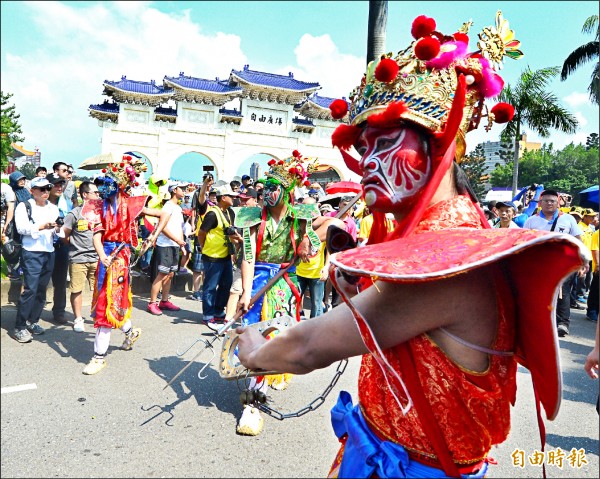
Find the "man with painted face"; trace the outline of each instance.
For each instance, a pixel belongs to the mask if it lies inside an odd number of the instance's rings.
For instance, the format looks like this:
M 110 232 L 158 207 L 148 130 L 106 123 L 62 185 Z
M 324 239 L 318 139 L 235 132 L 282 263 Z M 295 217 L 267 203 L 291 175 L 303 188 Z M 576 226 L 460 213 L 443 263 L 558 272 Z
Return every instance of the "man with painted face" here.
M 501 104 L 484 111 L 484 98 L 498 96 L 504 84 L 495 71 L 505 55 L 519 57 L 518 44 L 499 11 L 495 27 L 483 29 L 476 53 L 467 54 L 469 22 L 450 37 L 435 31 L 435 20 L 421 15 L 412 23 L 413 44 L 396 55 L 388 54 L 370 63 L 360 85 L 350 95 L 350 108 L 345 100 L 335 100 L 330 106 L 334 119 L 347 117 L 349 124 L 341 124 L 332 135 L 333 145 L 339 147 L 348 166 L 362 176 L 365 202 L 376 217 L 367 246 L 333 254 L 331 278 L 345 302 L 319 318 L 304 322 L 267 341 L 256 329 L 237 327 L 239 359 L 246 368 L 303 374 L 351 356 L 363 355 L 358 382 L 358 405 L 353 405 L 351 395 L 343 390 L 331 414 L 334 431 L 342 445 L 330 470 L 330 477 L 484 477 L 488 466 L 487 456 L 492 446 L 505 441 L 510 430 L 510 405 L 515 401 L 517 361 L 529 369 L 539 399 L 550 421 L 557 415 L 562 391 L 556 335 L 552 318 L 552 299 L 562 277 L 579 267 L 586 254 L 570 236 L 527 230 L 490 228 L 458 165 L 465 151 L 465 134 L 476 127 L 486 111 L 488 120 L 510 121 L 510 105 Z M 399 226 L 385 236 L 385 212 L 392 212 Z M 348 151 L 353 145 L 362 158 L 357 161 Z M 533 287 L 525 280 L 534 274 L 537 280 Z
M 121 349 L 130 351 L 141 334 L 141 328 L 133 328 L 130 318 L 132 309 L 132 301 L 129 268 L 131 253 L 130 246 L 135 248 L 138 243 L 136 218 L 142 214 L 159 218 L 159 223 L 146 241 L 146 246 L 155 243 L 157 237 L 168 222 L 170 215 L 160 210 L 145 207 L 148 196 L 129 196 L 131 186 L 138 186 L 136 179 L 147 167 L 139 156 L 127 152 L 121 161 L 110 165 L 102 171 L 106 175 L 95 180 L 101 198 L 86 201 L 80 215 L 93 225 L 93 244 L 99 258 L 91 307 L 96 331 L 94 345 L 94 355 L 82 373 L 86 375 L 95 375 L 106 366 L 106 355 L 110 341 L 111 329 L 120 328 L 126 334 Z
M 238 302 L 238 309 L 245 312 L 241 323 L 246 325 L 268 320 L 278 316 L 288 315 L 300 322 L 301 297 L 294 265 L 248 311 L 249 299 L 281 269 L 298 259 L 307 263 L 309 255 L 318 253 L 321 241 L 325 239 L 327 227 L 331 224 L 343 226 L 342 222 L 333 218 L 320 224 L 318 230 L 313 230 L 312 219 L 319 215 L 315 205 L 296 204 L 293 192 L 296 185 L 308 183 L 308 177 L 314 170 L 316 163 L 313 159 L 305 159 L 296 149 L 291 157 L 281 160 L 271 159 L 268 164 L 269 169 L 265 174 L 266 178 L 258 181 L 264 185 L 264 207 L 246 207 L 239 210 L 235 219 L 235 226 L 243 230 L 242 294 Z M 256 408 L 246 405 L 237 429 L 240 434 L 258 435 L 262 428 L 262 421 Z M 277 389 L 285 389 L 292 375 L 276 375 L 252 380 L 251 389 L 260 386 L 266 389 L 268 384 Z

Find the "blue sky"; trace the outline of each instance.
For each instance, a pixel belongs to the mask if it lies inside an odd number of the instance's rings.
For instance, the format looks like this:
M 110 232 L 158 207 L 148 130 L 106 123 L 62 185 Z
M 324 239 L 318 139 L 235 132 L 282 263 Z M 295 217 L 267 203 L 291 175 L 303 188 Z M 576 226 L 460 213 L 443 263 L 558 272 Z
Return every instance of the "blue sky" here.
M 26 149 L 40 148 L 44 166 L 62 160 L 78 166 L 84 159 L 101 152 L 101 131 L 96 121 L 88 116 L 87 106 L 104 101 L 102 84 L 104 80 L 117 80 L 123 75 L 138 80 L 160 82 L 165 75 L 174 76 L 179 73 L 206 78 L 227 78 L 231 69 L 240 69 L 247 63 L 252 69 L 283 74 L 291 71 L 297 79 L 322 84 L 320 94 L 333 97 L 345 96 L 359 82 L 365 67 L 368 2 L 215 2 L 13 2 L 1 1 L 1 90 L 15 94 L 12 99 L 20 114 Z M 411 43 L 410 26 L 416 15 L 425 14 L 436 19 L 438 30 L 451 34 L 472 18 L 471 41 L 483 27 L 493 25 L 496 11 L 500 8 L 521 42 L 525 57 L 517 61 L 507 60 L 501 73 L 506 82 L 513 83 L 526 66 L 535 69 L 562 64 L 570 52 L 593 38 L 580 32 L 586 17 L 598 13 L 598 2 L 525 1 L 433 2 L 391 1 L 389 5 L 386 50 L 396 52 Z M 549 87 L 561 101 L 581 122 L 576 135 L 567 135 L 553 131 L 548 140 L 529 133 L 529 141 L 553 142 L 558 149 L 571 142 L 582 143 L 591 132 L 598 132 L 598 107 L 589 103 L 587 92 L 592 65 L 588 63 L 565 82 L 555 79 Z M 479 142 L 498 139 L 499 127 L 487 134 L 481 127 L 468 135 L 468 150 L 472 150 Z M 173 177 L 181 177 L 183 172 L 174 170 Z

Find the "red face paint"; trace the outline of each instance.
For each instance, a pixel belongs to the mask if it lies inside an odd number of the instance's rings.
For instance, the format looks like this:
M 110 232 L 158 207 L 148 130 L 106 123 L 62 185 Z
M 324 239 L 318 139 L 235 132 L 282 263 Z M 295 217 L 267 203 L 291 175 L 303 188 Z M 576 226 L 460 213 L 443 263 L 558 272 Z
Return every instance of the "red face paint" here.
M 362 181 L 365 195 L 365 202 L 370 208 L 378 210 L 391 211 L 423 189 L 431 175 L 429 145 L 427 137 L 418 130 L 410 127 L 401 126 L 396 128 L 379 128 L 367 127 L 358 139 L 355 146 L 361 157 L 360 166 L 363 172 L 363 177 Z

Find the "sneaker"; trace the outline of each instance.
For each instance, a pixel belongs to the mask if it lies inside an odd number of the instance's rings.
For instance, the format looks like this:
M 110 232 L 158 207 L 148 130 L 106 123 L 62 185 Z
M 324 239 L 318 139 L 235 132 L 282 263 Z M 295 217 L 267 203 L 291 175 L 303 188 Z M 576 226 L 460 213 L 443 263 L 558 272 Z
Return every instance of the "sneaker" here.
M 131 350 L 133 346 L 134 343 L 138 340 L 141 335 L 141 328 L 132 328 L 132 330 L 127 334 L 125 339 L 121 347 L 121 349 L 126 350 Z
M 203 318 L 201 320 L 204 324 L 208 326 L 210 324 L 216 324 L 216 322 L 214 316 L 203 316 Z
M 558 336 L 560 337 L 564 337 L 568 335 L 569 334 L 569 330 L 567 326 L 564 324 L 559 324 L 557 328 Z
M 159 292 L 157 296 L 157 299 L 161 300 L 162 298 L 162 292 Z
M 175 311 L 179 311 L 181 308 L 177 306 L 171 302 L 167 300 L 168 301 L 160 301 L 158 305 L 158 308 L 162 310 Z
M 27 330 L 34 335 L 41 335 L 45 333 L 45 329 L 42 327 L 37 323 L 30 323 L 29 320 L 26 324 Z
M 222 326 L 222 324 L 218 323 L 213 319 L 212 321 L 205 323 L 208 328 L 215 332 L 218 332 Z
M 102 358 L 93 357 L 89 364 L 86 366 L 82 372 L 85 375 L 92 375 L 96 374 L 106 367 L 106 359 Z
M 580 303 L 585 303 L 586 301 L 586 297 L 582 295 L 577 297 L 577 301 L 582 302 Z
M 201 294 L 198 294 L 194 293 L 187 296 L 186 299 L 190 300 L 197 301 L 201 302 L 202 300 Z
M 157 302 L 150 302 L 147 307 L 147 311 L 154 315 L 162 315 L 162 311 L 160 310 Z
M 569 306 L 573 309 L 579 310 L 583 310 L 587 308 L 584 307 L 577 303 L 574 303 Z
M 14 336 L 16 340 L 20 343 L 27 343 L 32 341 L 32 336 L 30 332 L 26 329 L 21 329 L 23 330 L 15 330 Z
M 84 318 L 80 317 L 74 320 L 73 329 L 76 332 L 83 332 L 85 331 Z

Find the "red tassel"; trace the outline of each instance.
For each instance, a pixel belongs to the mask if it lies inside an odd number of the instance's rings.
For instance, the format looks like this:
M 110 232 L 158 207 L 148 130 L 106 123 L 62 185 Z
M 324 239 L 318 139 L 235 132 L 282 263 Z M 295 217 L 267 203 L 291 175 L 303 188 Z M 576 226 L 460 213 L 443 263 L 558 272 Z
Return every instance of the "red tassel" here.
M 332 145 L 342 150 L 347 150 L 353 145 L 360 134 L 362 130 L 358 126 L 350 125 L 340 124 L 334 131 L 331 138 L 332 140 Z
M 341 149 L 340 150 L 343 158 L 346 165 L 350 170 L 358 175 L 362 176 L 364 174 L 363 173 L 359 165 L 359 160 L 356 159 L 351 155 L 347 152 Z
M 454 140 L 458 131 L 462 119 L 466 94 L 466 85 L 465 76 L 461 74 L 458 78 L 458 83 L 451 109 L 448 116 L 446 123 L 442 132 L 434 134 L 434 141 L 441 157 Z
M 502 102 L 495 105 L 491 110 L 494 115 L 494 122 L 499 124 L 506 123 L 514 118 L 515 111 L 513 106 L 507 103 Z
M 426 37 L 419 40 L 414 47 L 414 52 L 416 57 L 421 60 L 426 61 L 430 60 L 434 58 L 439 54 L 440 50 L 440 41 L 436 38 L 430 37 Z
M 416 17 L 412 24 L 411 31 L 413 38 L 418 39 L 423 37 L 428 36 L 434 31 L 436 27 L 436 23 L 434 19 L 421 14 L 420 16 Z
M 381 82 L 385 83 L 389 83 L 397 77 L 399 70 L 399 66 L 396 61 L 389 58 L 385 58 L 380 61 L 377 66 L 374 73 L 376 79 Z
M 342 99 L 335 99 L 329 106 L 331 114 L 334 119 L 340 119 L 344 117 L 348 111 L 348 106 L 346 101 Z
M 399 101 L 389 104 L 387 107 L 382 113 L 372 115 L 368 117 L 367 122 L 369 126 L 383 128 L 397 125 L 398 121 L 401 117 L 408 109 L 404 103 L 404 102 Z

